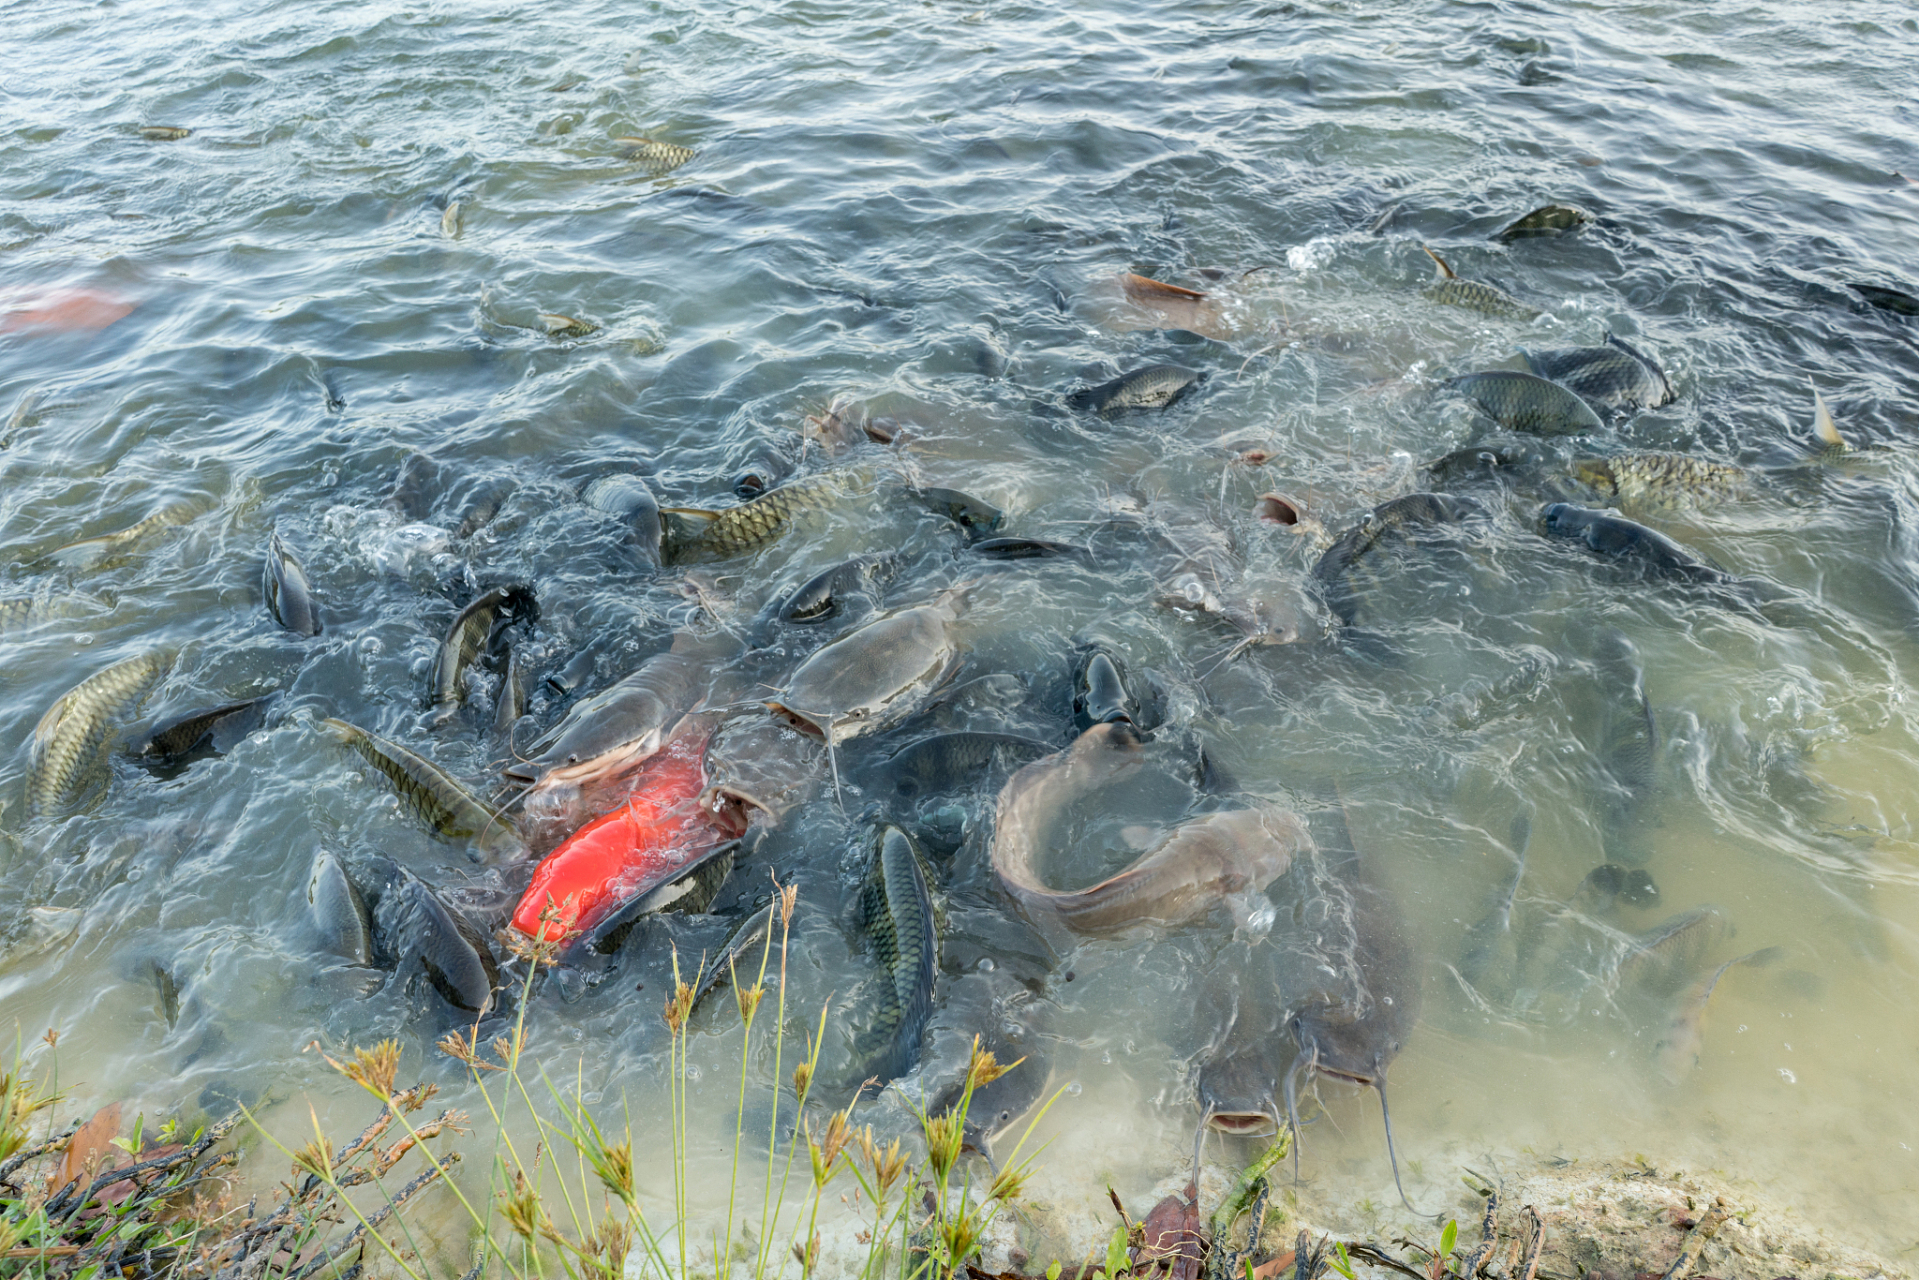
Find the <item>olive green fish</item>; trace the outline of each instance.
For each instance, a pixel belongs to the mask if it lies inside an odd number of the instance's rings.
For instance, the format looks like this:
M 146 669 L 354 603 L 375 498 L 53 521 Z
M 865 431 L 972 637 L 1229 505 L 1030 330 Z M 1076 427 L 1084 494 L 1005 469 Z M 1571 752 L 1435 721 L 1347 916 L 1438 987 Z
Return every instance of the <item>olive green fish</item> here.
M 436 727 L 450 720 L 466 697 L 465 672 L 491 644 L 500 624 L 510 619 L 531 617 L 536 611 L 532 589 L 524 585 L 511 585 L 490 590 L 474 601 L 456 617 L 438 649 L 433 674 L 433 705 L 437 712 L 435 723 Z
M 63 567 L 76 569 L 97 567 L 114 555 L 131 549 L 135 544 L 166 528 L 189 522 L 202 512 L 203 506 L 199 500 L 189 499 L 162 508 L 133 525 L 117 531 L 68 544 L 53 551 L 50 558 Z
M 30 810 L 37 815 L 53 814 L 74 805 L 100 768 L 110 736 L 127 712 L 135 708 L 173 661 L 173 651 L 163 649 L 141 654 L 115 664 L 81 682 L 58 699 L 37 724 L 31 740 L 27 790 Z
M 938 928 L 924 861 L 914 841 L 900 828 L 888 825 L 877 832 L 871 866 L 862 887 L 858 904 L 859 925 L 884 975 L 875 1018 L 857 1047 L 861 1080 L 872 1076 L 881 1086 L 913 1069 L 919 1058 L 926 1024 L 931 1012 L 934 980 L 939 958 Z
M 1591 213 L 1573 206 L 1550 204 L 1531 211 L 1495 234 L 1494 239 L 1506 242 L 1524 238 L 1559 234 L 1592 223 L 1595 219 Z
M 1604 425 L 1590 406 L 1576 394 L 1555 383 L 1532 374 L 1506 370 L 1491 370 L 1450 378 L 1442 385 L 1473 400 L 1489 416 L 1506 429 L 1549 434 L 1572 434 L 1602 431 Z
M 1434 260 L 1439 276 L 1439 280 L 1425 291 L 1427 296 L 1440 303 L 1477 312 L 1491 317 L 1527 321 L 1537 318 L 1543 312 L 1496 288 L 1482 283 L 1460 279 L 1450 266 L 1431 249 L 1422 245 L 1422 249 Z
M 588 337 L 603 327 L 594 322 L 556 313 L 540 313 L 538 317 L 546 334 L 556 339 L 576 339 Z
M 1713 505 L 1739 497 L 1748 488 L 1751 478 L 1743 468 L 1672 453 L 1645 453 L 1575 459 L 1573 470 L 1574 477 L 1600 491 L 1622 509 L 1644 511 Z
M 512 818 L 469 792 L 464 786 L 426 759 L 366 730 L 332 717 L 321 721 L 340 743 L 354 750 L 388 781 L 407 809 L 444 838 L 475 842 L 475 859 L 516 860 L 527 852 Z
M 176 126 L 150 125 L 139 128 L 142 139 L 150 141 L 176 141 L 190 137 L 193 131 L 189 128 Z
M 804 514 L 830 507 L 841 499 L 863 489 L 868 483 L 862 474 L 842 471 L 829 473 L 789 483 L 742 504 L 719 511 L 665 506 L 660 510 L 668 517 L 667 544 L 668 558 L 676 561 L 709 557 L 727 557 L 753 551 L 779 538 Z
M 1646 863 L 1648 855 L 1642 840 L 1644 812 L 1656 789 L 1657 725 L 1644 688 L 1643 667 L 1629 638 L 1610 628 L 1600 635 L 1595 646 L 1595 663 L 1604 686 L 1605 708 L 1600 718 L 1596 752 L 1610 777 L 1611 789 L 1603 804 L 1606 852 L 1614 863 L 1630 866 Z
M 624 144 L 622 159 L 640 164 L 658 173 L 667 173 L 693 160 L 697 154 L 694 150 L 674 144 L 656 141 L 642 136 L 626 135 L 613 137 L 614 142 Z
M 1601 346 L 1557 349 L 1535 353 L 1519 348 L 1532 374 L 1558 383 L 1591 403 L 1613 408 L 1657 408 L 1676 398 L 1663 368 L 1653 359 L 1608 331 Z
M 462 203 L 456 200 L 449 202 L 443 213 L 440 225 L 442 233 L 450 239 L 458 239 L 462 230 Z

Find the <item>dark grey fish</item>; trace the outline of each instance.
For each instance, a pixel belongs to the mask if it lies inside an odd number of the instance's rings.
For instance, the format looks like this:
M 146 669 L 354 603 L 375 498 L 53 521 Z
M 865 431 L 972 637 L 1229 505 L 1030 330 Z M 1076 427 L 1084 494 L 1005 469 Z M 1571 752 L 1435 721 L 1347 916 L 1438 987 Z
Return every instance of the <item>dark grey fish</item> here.
M 1088 559 L 1091 555 L 1087 548 L 1049 540 L 1014 537 L 997 537 L 974 542 L 968 548 L 972 553 L 993 560 L 1069 557 Z
M 1576 910 L 1604 915 L 1621 903 L 1637 909 L 1649 908 L 1659 902 L 1660 892 L 1652 876 L 1643 867 L 1628 867 L 1607 863 L 1596 867 L 1584 877 L 1574 894 L 1571 903 Z
M 821 622 L 839 615 L 849 599 L 856 596 L 871 598 L 872 589 L 898 571 L 899 558 L 894 552 L 858 556 L 822 571 L 778 602 L 770 615 L 779 622 L 806 624 Z
M 1611 513 L 1565 503 L 1552 503 L 1541 513 L 1547 535 L 1581 543 L 1592 551 L 1640 569 L 1649 575 L 1705 584 L 1727 584 L 1736 580 L 1657 531 Z
M 1136 370 L 1099 385 L 1074 391 L 1066 399 L 1070 407 L 1108 417 L 1135 410 L 1163 410 L 1196 387 L 1204 375 L 1199 371 L 1173 364 L 1161 364 Z
M 1441 385 L 1474 401 L 1490 417 L 1506 429 L 1551 434 L 1572 434 L 1603 430 L 1604 425 L 1587 402 L 1564 387 L 1535 375 L 1506 370 L 1491 370 L 1448 379 Z
M 1140 685 L 1119 653 L 1099 642 L 1082 649 L 1075 663 L 1073 679 L 1073 713 L 1076 733 L 1083 733 L 1096 724 L 1123 722 L 1134 726 L 1144 732 L 1156 727 L 1157 717 L 1149 712 L 1150 697 L 1141 695 Z
M 921 739 L 898 749 L 876 771 L 882 794 L 909 802 L 967 789 L 1026 762 L 1050 753 L 1055 747 L 1036 739 L 999 732 L 961 731 Z
M 1029 998 L 1006 999 L 989 996 L 984 1018 L 975 1012 L 974 1032 L 982 1049 L 992 1054 L 999 1065 L 1009 1069 L 993 1081 L 972 1092 L 962 1126 L 962 1150 L 974 1152 L 996 1166 L 992 1141 L 1008 1130 L 1040 1100 L 1049 1078 L 1048 1066 L 1037 1051 L 1038 1032 L 1046 1002 Z M 933 1097 L 925 1112 L 932 1117 L 955 1110 L 963 1097 L 966 1080 L 963 1074 Z M 956 1000 L 949 996 L 945 1012 L 952 1015 Z
M 379 891 L 372 912 L 373 936 L 377 951 L 396 969 L 417 960 L 433 988 L 454 1007 L 479 1019 L 493 1009 L 501 978 L 487 939 L 468 918 L 448 905 L 428 885 L 406 870 L 389 864 L 391 877 Z
M 1902 291 L 1881 286 L 1862 283 L 1849 283 L 1848 287 L 1855 291 L 1872 306 L 1904 316 L 1919 316 L 1919 298 Z
M 1656 786 L 1656 723 L 1643 685 L 1643 672 L 1635 647 L 1622 633 L 1609 629 L 1600 633 L 1593 650 L 1605 699 L 1595 751 L 1611 779 L 1612 789 L 1603 806 L 1606 851 L 1613 862 L 1628 866 L 1643 865 L 1651 855 L 1643 839 L 1644 814 Z
M 664 532 L 663 520 L 657 499 L 641 477 L 629 473 L 596 478 L 582 490 L 582 500 L 588 506 L 612 516 L 628 527 L 630 540 L 639 548 L 650 564 L 659 565 L 662 556 Z
M 480 482 L 460 505 L 460 520 L 454 531 L 454 537 L 468 538 L 491 522 L 498 514 L 505 501 L 517 487 L 509 480 L 486 480 Z
M 1274 948 L 1235 944 L 1226 963 L 1219 964 L 1214 982 L 1199 993 L 1196 1021 L 1211 1031 L 1211 1042 L 1198 1054 L 1195 1090 L 1200 1109 L 1200 1135 L 1209 1130 L 1234 1135 L 1274 1135 L 1285 1122 L 1281 1087 L 1293 1050 L 1289 1044 L 1290 1012 L 1282 976 L 1273 960 Z
M 263 574 L 263 589 L 266 606 L 270 614 L 280 625 L 300 635 L 313 636 L 320 633 L 321 627 L 313 601 L 312 588 L 304 568 L 275 531 L 270 535 Z
M 372 929 L 370 916 L 362 894 L 349 877 L 339 859 L 323 848 L 315 856 L 306 892 L 309 920 L 321 950 L 359 966 L 373 964 Z
M 182 764 L 187 757 L 200 758 L 225 750 L 258 723 L 257 711 L 267 699 L 263 696 L 227 703 L 211 708 L 192 711 L 156 726 L 133 750 L 133 755 L 164 764 Z
M 659 749 L 666 735 L 699 698 L 702 669 L 692 653 L 667 651 L 647 659 L 640 668 L 606 690 L 576 704 L 552 730 L 530 748 L 533 758 L 515 763 L 503 771 L 507 778 L 532 784 L 532 791 L 606 780 L 631 770 Z
M 1519 470 L 1537 466 L 1545 460 L 1545 453 L 1536 447 L 1514 444 L 1488 444 L 1460 449 L 1434 460 L 1423 467 L 1433 488 L 1443 490 L 1477 480 L 1503 480 Z
M 998 529 L 1004 519 L 1004 513 L 990 504 L 957 490 L 935 487 L 918 487 L 910 490 L 913 497 L 934 513 L 952 520 L 974 538 Z
M 643 917 L 667 911 L 698 915 L 709 908 L 730 876 L 742 844 L 735 840 L 720 843 L 673 868 L 666 878 L 646 881 L 630 886 L 624 894 L 602 905 L 592 916 L 580 919 L 581 936 L 567 948 L 570 953 L 584 947 L 603 953 L 616 952 Z
M 1459 278 L 1450 266 L 1427 246 L 1421 246 L 1435 264 L 1439 279 L 1426 289 L 1426 295 L 1438 302 L 1498 318 L 1530 321 L 1542 314 L 1540 310 L 1495 287 Z
M 423 521 L 430 516 L 444 483 L 442 469 L 439 463 L 423 452 L 415 450 L 407 455 L 400 467 L 387 504 L 411 521 Z
M 512 620 L 527 622 L 537 618 L 537 605 L 532 589 L 524 584 L 514 584 L 489 590 L 466 607 L 452 622 L 437 651 L 432 678 L 432 705 L 437 712 L 435 725 L 442 725 L 452 718 L 466 698 L 465 673 L 469 667 L 490 649 L 501 626 Z
M 766 958 L 776 967 L 779 960 L 768 951 L 768 940 L 777 925 L 778 902 L 770 902 L 743 920 L 728 937 L 717 953 L 708 960 L 694 984 L 695 991 L 693 1009 L 697 1010 L 708 995 L 722 985 L 732 983 L 736 978 L 749 987 L 761 974 L 761 959 Z
M 879 1087 L 912 1070 L 920 1056 L 925 1028 L 932 1009 L 933 986 L 939 958 L 939 937 L 926 870 L 919 849 L 902 829 L 888 824 L 876 833 L 871 865 L 858 899 L 857 920 L 883 975 L 874 1019 L 855 1045 L 860 1079 L 873 1078 Z
M 1562 385 L 1590 403 L 1613 408 L 1663 406 L 1675 398 L 1668 378 L 1658 362 L 1608 331 L 1602 346 L 1555 349 L 1535 353 L 1523 348 L 1519 349 L 1532 373 Z
M 1317 965 L 1331 975 L 1303 976 L 1290 1019 L 1299 1054 L 1283 1082 L 1287 1115 L 1293 1133 L 1295 1158 L 1299 1149 L 1298 1085 L 1302 1076 L 1322 1075 L 1374 1088 L 1380 1095 L 1389 1157 L 1403 1203 L 1412 1211 L 1399 1180 L 1385 1087 L 1387 1071 L 1417 1024 L 1422 996 L 1420 970 L 1411 935 L 1395 902 L 1373 876 L 1353 844 L 1343 809 L 1338 807 L 1312 816 L 1311 829 L 1317 852 L 1312 861 L 1312 892 L 1302 904 L 1303 929 L 1318 954 Z
M 1486 509 L 1473 499 L 1445 494 L 1414 493 L 1381 504 L 1366 515 L 1359 524 L 1336 539 L 1315 564 L 1313 577 L 1330 610 L 1343 622 L 1352 626 L 1356 616 L 1368 558 L 1384 547 L 1417 546 L 1444 531 L 1484 516 Z
M 1494 239 L 1507 242 L 1524 238 L 1560 234 L 1594 222 L 1593 214 L 1577 207 L 1555 204 L 1550 204 L 1527 213 L 1494 235 Z
M 1523 808 L 1515 819 L 1508 844 L 1514 856 L 1513 873 L 1485 914 L 1467 932 L 1460 967 L 1461 975 L 1486 998 L 1502 1003 L 1510 997 L 1512 985 L 1517 976 L 1518 946 L 1512 923 L 1514 902 L 1525 876 L 1531 825 L 1531 811 Z

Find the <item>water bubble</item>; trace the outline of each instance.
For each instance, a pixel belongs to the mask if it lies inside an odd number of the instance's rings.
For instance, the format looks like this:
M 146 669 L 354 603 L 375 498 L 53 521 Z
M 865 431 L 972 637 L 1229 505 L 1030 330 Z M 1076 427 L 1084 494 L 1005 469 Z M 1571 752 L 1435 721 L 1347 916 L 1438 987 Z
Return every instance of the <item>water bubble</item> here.
M 1072 1096 L 1078 1096 L 1083 1092 L 1083 1088 L 1080 1082 L 1074 1081 L 1065 1086 L 1065 1092 Z
M 1778 1074 L 1789 1084 L 1797 1084 L 1797 1076 L 1790 1070 L 1781 1066 L 1778 1070 Z

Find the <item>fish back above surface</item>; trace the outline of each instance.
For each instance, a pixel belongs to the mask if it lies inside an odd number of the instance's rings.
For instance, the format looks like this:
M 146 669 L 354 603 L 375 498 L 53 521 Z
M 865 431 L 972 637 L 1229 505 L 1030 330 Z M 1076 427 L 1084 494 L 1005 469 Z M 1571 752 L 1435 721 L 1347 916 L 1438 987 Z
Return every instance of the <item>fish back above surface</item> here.
M 912 499 L 930 511 L 955 523 L 970 537 L 979 537 L 998 529 L 1004 521 L 1005 513 L 993 505 L 964 492 L 948 488 L 927 486 L 912 486 L 907 491 Z
M 320 949 L 357 966 L 372 965 L 373 955 L 370 915 L 362 894 L 350 879 L 338 858 L 323 848 L 315 857 L 306 892 L 309 918 Z
M 890 552 L 857 556 L 820 572 L 778 602 L 771 610 L 771 617 L 780 622 L 803 624 L 825 621 L 837 615 L 848 597 L 865 593 L 898 570 L 898 556 Z
M 1520 239 L 1560 234 L 1590 224 L 1595 220 L 1593 214 L 1574 206 L 1550 204 L 1531 211 L 1496 233 L 1494 239 L 1507 242 Z
M 1540 310 L 1495 287 L 1459 278 L 1447 262 L 1427 247 L 1421 246 L 1437 267 L 1439 278 L 1425 290 L 1426 296 L 1442 304 L 1473 311 L 1490 317 L 1531 321 L 1544 313 Z
M 716 511 L 669 507 L 661 509 L 667 515 L 666 558 L 675 562 L 688 559 L 730 557 L 758 549 L 784 534 L 800 516 L 828 507 L 871 486 L 863 472 L 839 471 L 794 481 L 732 508 Z
M 1506 429 L 1551 434 L 1572 434 L 1603 431 L 1604 425 L 1588 403 L 1565 387 L 1536 375 L 1507 370 L 1490 370 L 1450 378 L 1442 385 L 1473 400 L 1485 413 Z
M 638 670 L 602 692 L 575 705 L 554 729 L 532 747 L 533 758 L 507 767 L 505 775 L 516 780 L 551 785 L 610 777 L 641 762 L 657 750 L 671 729 L 698 699 L 701 667 L 694 655 L 670 650 L 647 659 Z
M 1578 542 L 1591 551 L 1637 567 L 1658 576 L 1703 583 L 1728 583 L 1733 578 L 1656 530 L 1616 515 L 1567 503 L 1549 504 L 1541 514 L 1548 535 Z
M 218 734 L 238 734 L 245 722 L 257 722 L 257 717 L 248 716 L 266 701 L 265 696 L 227 703 L 213 708 L 193 711 L 157 726 L 132 750 L 135 755 L 171 760 L 187 755 Z
M 340 744 L 352 749 L 389 783 L 409 813 L 446 839 L 474 841 L 474 860 L 514 860 L 524 855 L 525 847 L 513 819 L 479 798 L 443 770 L 420 755 L 357 726 L 331 717 L 320 722 Z
M 1022 768 L 1003 786 L 997 803 L 992 863 L 1000 882 L 1031 916 L 1057 920 L 1079 933 L 1112 933 L 1142 922 L 1181 923 L 1200 916 L 1231 897 L 1256 892 L 1286 871 L 1294 855 L 1310 842 L 1303 823 L 1291 812 L 1267 806 L 1215 813 L 1187 821 L 1125 869 L 1090 887 L 1069 892 L 1049 888 L 1039 875 L 1039 854 L 1052 843 L 1061 813 L 1078 798 L 1128 777 L 1143 764 L 1137 734 L 1130 725 L 1117 722 L 1093 726 L 1066 750 Z
M 588 483 L 581 493 L 582 500 L 586 505 L 613 517 L 628 527 L 631 539 L 642 551 L 649 563 L 656 565 L 660 562 L 664 538 L 664 523 L 658 501 L 640 475 L 618 474 L 598 478 Z
M 1750 475 L 1742 468 L 1679 454 L 1653 452 L 1576 459 L 1573 465 L 1574 477 L 1600 491 L 1624 510 L 1652 511 L 1693 506 L 1712 506 L 1741 496 L 1750 486 Z
M 61 696 L 36 725 L 30 744 L 27 789 L 29 808 L 36 815 L 51 815 L 76 802 L 100 768 L 110 738 L 173 662 L 174 651 L 166 648 L 130 657 L 91 676 Z
M 380 890 L 372 914 L 377 947 L 397 968 L 418 959 L 432 987 L 454 1007 L 478 1019 L 492 1010 L 500 983 L 499 971 L 487 940 L 468 918 L 444 902 L 430 887 L 406 870 L 393 867 L 394 877 Z
M 948 669 L 954 651 L 949 628 L 956 614 L 942 603 L 901 610 L 874 620 L 819 649 L 795 670 L 773 706 L 823 734 L 843 721 L 857 723 L 878 718 L 899 697 Z
M 1136 370 L 1099 385 L 1074 392 L 1068 396 L 1068 402 L 1073 408 L 1091 411 L 1103 417 L 1111 417 L 1128 411 L 1164 409 L 1195 387 L 1203 376 L 1200 372 L 1183 366 L 1162 363 Z
M 911 838 L 898 827 L 886 826 L 878 833 L 871 867 L 861 889 L 858 905 L 859 925 L 883 974 L 876 1017 L 864 1037 L 859 1057 L 862 1076 L 874 1075 L 882 1085 L 916 1066 L 930 1009 L 939 953 L 938 929 L 923 859 Z
M 313 636 L 321 632 L 311 585 L 303 565 L 275 531 L 270 535 L 263 574 L 263 592 L 268 613 L 283 627 L 300 635 Z
M 1617 408 L 1629 407 L 1658 408 L 1676 398 L 1664 370 L 1655 360 L 1608 332 L 1603 346 L 1557 349 L 1535 353 L 1520 349 L 1532 373 L 1566 387 L 1589 402 Z
M 141 541 L 163 529 L 188 523 L 207 509 L 205 503 L 197 499 L 187 499 L 164 507 L 132 525 L 116 531 L 68 544 L 53 551 L 49 558 L 63 567 L 76 569 L 100 567 L 114 553 L 129 550 Z
M 441 710 L 440 722 L 447 720 L 466 697 L 465 672 L 489 648 L 500 625 L 510 618 L 530 619 L 538 614 L 531 589 L 523 585 L 513 585 L 489 590 L 463 609 L 450 626 L 437 651 L 432 677 L 433 705 Z
M 1015 761 L 1023 763 L 1054 751 L 1051 745 L 1036 739 L 1007 733 L 980 731 L 960 731 L 927 737 L 901 747 L 878 769 L 885 791 L 905 802 L 961 790 L 996 769 Z
M 1354 527 L 1335 540 L 1315 563 L 1312 575 L 1328 607 L 1342 622 L 1351 625 L 1356 619 L 1364 560 L 1386 545 L 1418 546 L 1423 534 L 1430 535 L 1484 516 L 1487 508 L 1473 499 L 1443 494 L 1417 493 L 1395 498 L 1374 508 Z
M 583 825 L 540 862 L 513 915 L 513 926 L 525 934 L 556 941 L 572 929 L 591 930 L 616 902 L 667 882 L 698 855 L 726 837 L 706 819 L 698 799 L 707 781 L 702 761 L 710 737 L 702 726 L 678 735 L 644 765 L 630 797 L 616 809 Z M 550 907 L 558 920 L 541 919 Z

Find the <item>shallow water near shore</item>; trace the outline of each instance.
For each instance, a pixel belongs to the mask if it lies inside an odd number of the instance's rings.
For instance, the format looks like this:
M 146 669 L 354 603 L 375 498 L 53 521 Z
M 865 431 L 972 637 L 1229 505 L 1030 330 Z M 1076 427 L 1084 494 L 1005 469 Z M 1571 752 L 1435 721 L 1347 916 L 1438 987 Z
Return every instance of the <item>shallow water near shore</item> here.
M 458 1068 L 431 1044 L 459 1020 L 425 983 L 384 982 L 318 957 L 303 894 L 316 849 L 383 854 L 481 910 L 525 883 L 418 828 L 315 727 L 337 715 L 426 753 L 476 787 L 498 777 L 483 697 L 440 732 L 423 709 L 433 651 L 459 606 L 491 585 L 532 582 L 542 615 L 527 654 L 537 675 L 593 653 L 591 686 L 609 683 L 696 626 L 728 657 L 714 662 L 716 702 L 780 681 L 813 637 L 735 662 L 722 643 L 785 586 L 850 554 L 900 547 L 885 603 L 919 604 L 964 579 L 961 679 L 1017 673 L 1024 697 L 946 711 L 945 723 L 1068 742 L 1074 641 L 1097 636 L 1158 682 L 1168 722 L 1152 784 L 1075 815 L 1048 868 L 1055 884 L 1090 884 L 1223 788 L 1287 806 L 1344 805 L 1355 844 L 1403 911 L 1424 986 L 1423 1018 L 1390 1072 L 1392 1118 L 1407 1194 L 1423 1208 L 1460 1210 L 1456 1169 L 1523 1150 L 1569 1156 L 1634 1154 L 1761 1184 L 1836 1233 L 1895 1258 L 1919 1238 L 1919 321 L 1871 306 L 1848 285 L 1919 283 L 1918 19 L 1902 4 L 206 6 L 193 10 L 49 3 L 15 15 L 0 134 L 0 308 L 83 289 L 129 311 L 103 326 L 11 321 L 0 334 L 0 596 L 81 596 L 67 614 L 0 635 L 0 1013 L 29 1039 L 55 1026 L 75 1103 L 125 1098 L 155 1114 L 239 1094 L 249 1101 L 307 1099 L 343 1131 L 361 1115 L 352 1090 L 310 1049 L 398 1036 L 419 1073 L 478 1110 Z M 1218 1028 L 1195 1023 L 1234 939 L 1226 915 L 1053 953 L 1009 921 L 977 825 L 990 817 L 991 783 L 974 789 L 972 837 L 933 868 L 949 900 L 942 998 L 1039 990 L 1033 1063 L 1060 1089 L 1036 1191 L 1064 1215 L 1033 1238 L 1083 1249 L 1110 1179 L 1131 1205 L 1192 1157 L 1193 1065 Z M 1228 625 L 1167 607 L 1148 538 L 1098 543 L 1092 560 L 980 565 L 949 524 L 901 497 L 904 483 L 960 489 L 1008 514 L 1002 533 L 1075 542 L 1120 527 L 1195 529 L 1267 597 L 1316 618 L 1311 536 L 1260 522 L 1255 500 L 1289 495 L 1333 534 L 1423 483 L 1418 465 L 1497 433 L 1436 382 L 1612 332 L 1658 355 L 1678 395 L 1582 441 L 1539 441 L 1545 460 L 1509 485 L 1470 483 L 1484 518 L 1431 552 L 1386 560 L 1357 620 L 1381 649 L 1263 645 L 1222 661 L 1238 637 Z M 845 817 L 823 785 L 759 843 L 715 906 L 733 913 L 796 880 L 789 1037 L 831 1006 L 828 1059 L 843 1063 L 877 981 L 847 921 L 867 848 L 871 769 L 912 727 L 840 745 Z M 179 649 L 149 717 L 275 692 L 265 724 L 224 755 L 168 780 L 114 759 L 110 788 L 81 811 L 31 820 L 23 790 L 32 728 L 65 689 L 133 653 Z M 610 978 L 575 1001 L 545 984 L 527 1014 L 535 1054 L 609 1113 L 624 1105 L 640 1150 L 665 1150 L 666 1031 L 659 1010 L 682 958 L 716 948 L 730 916 L 674 918 L 642 929 Z M 1748 494 L 1693 510 L 1639 514 L 1728 571 L 1769 584 L 1761 606 L 1633 579 L 1536 530 L 1539 507 L 1585 452 L 1678 451 L 1754 470 Z M 868 467 L 876 488 L 760 552 L 700 569 L 702 613 L 672 571 L 650 572 L 579 489 L 598 474 L 642 473 L 663 504 L 729 506 L 736 474 Z M 1352 1201 L 1396 1205 L 1377 1097 L 1322 1082 L 1300 1174 Z M 695 1016 L 692 1169 L 723 1203 L 740 1060 L 737 1019 L 723 1001 Z M 1657 741 L 1649 790 L 1626 823 L 1597 729 L 1622 706 L 1599 637 L 1630 641 Z M 1717 908 L 1718 935 L 1696 968 L 1659 991 L 1620 978 L 1620 948 L 1689 909 Z M 1106 419 L 1070 410 L 1064 394 L 1147 364 L 1176 362 L 1208 375 L 1165 413 Z M 274 627 L 260 603 L 261 556 L 272 529 L 298 548 L 326 629 L 310 641 Z M 1222 305 L 1207 333 L 1144 327 L 1110 293 L 1121 271 L 1211 292 Z M 1712 993 L 1698 1065 L 1668 1082 L 1654 1051 L 1687 983 L 1746 952 Z M 1529 323 L 1438 306 L 1422 244 L 1542 309 Z M 836 461 L 800 444 L 805 416 L 845 395 L 903 429 Z M 1560 912 L 1605 861 L 1631 860 L 1656 882 L 1657 904 Z M 198 512 L 85 569 L 49 558 L 185 499 Z M 1524 863 L 1504 977 L 1474 977 L 1472 935 Z M 1549 201 L 1590 209 L 1594 225 L 1505 244 L 1492 234 Z M 1826 464 L 1810 457 L 1810 378 L 1859 452 Z M 405 457 L 428 452 L 443 474 L 415 516 L 387 501 Z M 692 148 L 670 173 L 622 157 L 628 134 Z M 930 1040 L 929 1085 L 956 1072 L 963 1015 Z M 476 497 L 504 493 L 497 515 L 463 537 L 455 528 Z M 582 339 L 548 336 L 543 313 L 598 326 Z M 299 1101 L 268 1109 L 290 1137 L 310 1123 Z M 773 1063 L 749 1060 L 749 1124 Z M 1208 1157 L 1242 1160 L 1246 1140 L 1209 1138 Z

